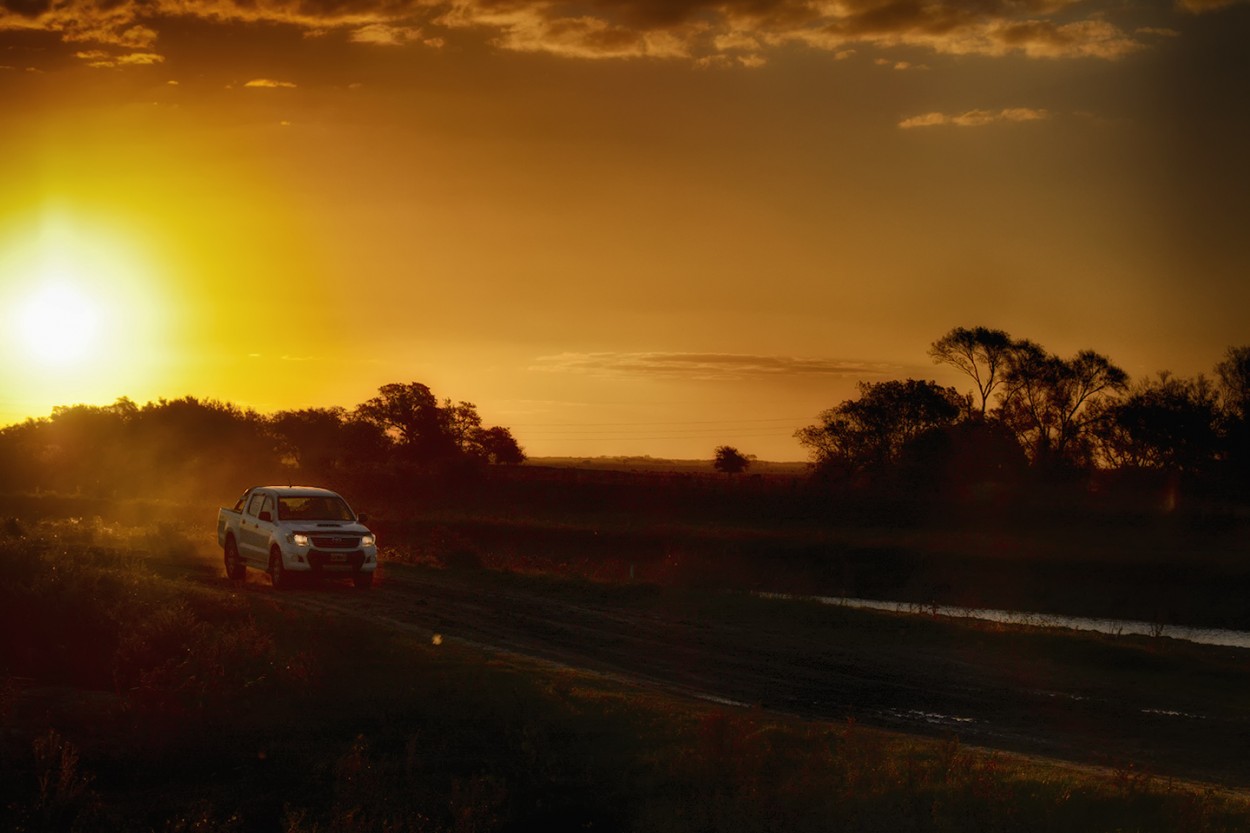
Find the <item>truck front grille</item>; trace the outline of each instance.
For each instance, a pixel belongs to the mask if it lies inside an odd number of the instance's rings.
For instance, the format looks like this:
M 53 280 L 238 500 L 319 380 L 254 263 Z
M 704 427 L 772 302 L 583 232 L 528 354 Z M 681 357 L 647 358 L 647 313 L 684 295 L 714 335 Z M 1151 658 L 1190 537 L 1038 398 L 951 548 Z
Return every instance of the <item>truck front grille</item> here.
M 345 536 L 327 537 L 315 536 L 311 538 L 313 546 L 322 549 L 354 549 L 358 547 L 360 543 L 360 536 Z

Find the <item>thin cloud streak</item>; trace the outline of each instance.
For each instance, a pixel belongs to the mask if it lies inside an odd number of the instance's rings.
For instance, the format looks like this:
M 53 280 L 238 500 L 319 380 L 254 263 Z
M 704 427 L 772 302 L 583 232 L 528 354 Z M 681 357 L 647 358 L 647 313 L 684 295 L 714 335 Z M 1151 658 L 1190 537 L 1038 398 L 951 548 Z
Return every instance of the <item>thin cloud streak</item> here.
M 558 354 L 538 357 L 529 369 L 542 372 L 584 374 L 613 377 L 629 376 L 706 381 L 724 381 L 751 378 L 810 377 L 815 376 L 849 378 L 865 376 L 877 377 L 895 372 L 898 368 L 892 364 L 826 359 L 808 359 L 791 357 L 712 353 L 646 352 L 566 352 Z

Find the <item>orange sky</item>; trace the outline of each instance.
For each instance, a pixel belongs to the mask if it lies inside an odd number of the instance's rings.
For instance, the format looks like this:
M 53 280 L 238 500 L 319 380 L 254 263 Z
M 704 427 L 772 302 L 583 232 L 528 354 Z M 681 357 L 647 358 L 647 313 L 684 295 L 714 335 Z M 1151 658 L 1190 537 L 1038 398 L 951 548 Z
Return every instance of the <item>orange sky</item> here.
M 439 395 L 474 401 L 488 422 L 510 426 L 530 455 L 642 454 L 706 458 L 722 442 L 768 459 L 802 459 L 792 432 L 853 393 L 856 381 L 913 376 L 963 384 L 927 362 L 926 345 L 955 325 L 1000 327 L 1065 355 L 1087 347 L 1104 352 L 1134 375 L 1208 372 L 1229 345 L 1250 343 L 1250 161 L 1250 4 L 1239 2 L 1123 3 L 1012 0 L 914 2 L 773 0 L 660 0 L 259 3 L 1 0 L 0 14 L 0 306 L 5 316 L 0 371 L 0 424 L 46 414 L 54 404 L 198 395 L 271 410 L 361 403 L 387 381 L 424 381 Z

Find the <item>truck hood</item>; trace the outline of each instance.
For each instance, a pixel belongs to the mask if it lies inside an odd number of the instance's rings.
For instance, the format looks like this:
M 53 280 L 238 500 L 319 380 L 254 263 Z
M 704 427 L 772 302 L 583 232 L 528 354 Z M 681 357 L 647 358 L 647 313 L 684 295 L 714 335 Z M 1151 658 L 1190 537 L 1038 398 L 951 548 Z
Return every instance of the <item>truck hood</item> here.
M 304 533 L 312 535 L 339 534 L 360 535 L 371 534 L 370 530 L 364 525 L 357 522 L 313 521 L 281 521 L 276 525 L 284 530 L 292 532 Z

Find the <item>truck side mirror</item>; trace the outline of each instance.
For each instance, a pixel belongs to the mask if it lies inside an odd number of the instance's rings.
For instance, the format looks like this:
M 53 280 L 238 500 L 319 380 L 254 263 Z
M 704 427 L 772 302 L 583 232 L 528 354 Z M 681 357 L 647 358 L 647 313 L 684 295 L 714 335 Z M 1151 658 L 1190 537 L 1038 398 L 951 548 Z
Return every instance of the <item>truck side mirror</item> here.
M 363 524 L 367 522 L 369 517 L 366 513 L 362 513 L 357 515 L 357 521 Z
M 273 521 L 272 514 L 269 510 L 264 510 L 259 513 L 258 518 L 260 521 L 269 522 Z

